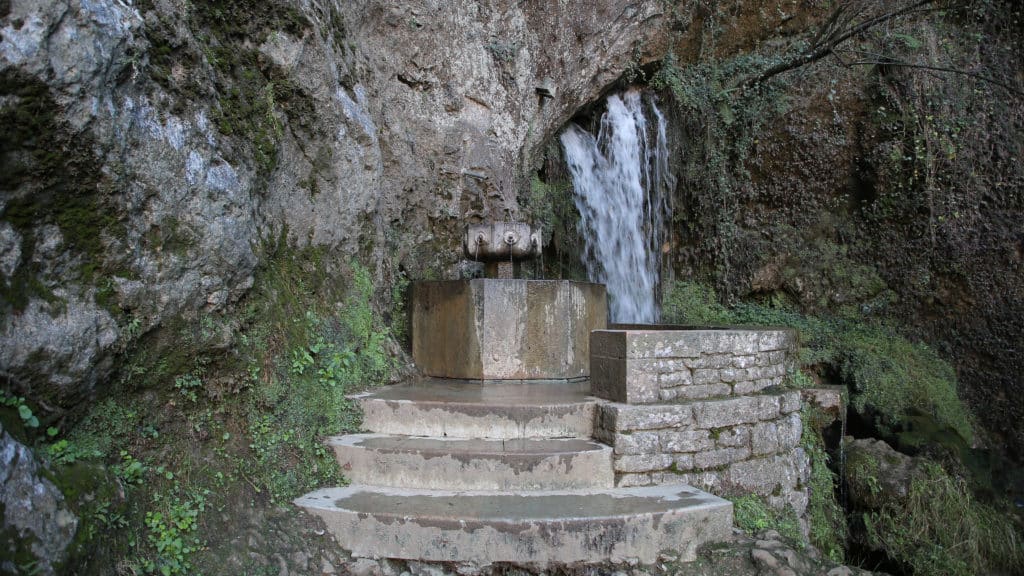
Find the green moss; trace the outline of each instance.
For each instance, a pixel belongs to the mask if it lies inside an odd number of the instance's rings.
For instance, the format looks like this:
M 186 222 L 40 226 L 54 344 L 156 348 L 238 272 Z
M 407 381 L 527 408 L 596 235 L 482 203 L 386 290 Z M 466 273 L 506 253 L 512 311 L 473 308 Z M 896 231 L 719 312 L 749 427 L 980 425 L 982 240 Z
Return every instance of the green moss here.
M 1015 573 L 1024 568 L 1024 548 L 1020 534 L 1009 521 L 1007 515 L 975 500 L 964 482 L 950 475 L 938 464 L 930 463 L 924 467 L 924 474 L 912 480 L 907 500 L 885 502 L 880 510 L 865 513 L 863 517 L 870 546 L 883 550 L 894 560 L 908 567 L 915 574 L 942 574 L 957 576 L 991 573 Z M 862 463 L 866 469 L 871 463 Z
M 803 430 L 801 445 L 810 459 L 811 473 L 809 484 L 809 500 L 807 513 L 809 522 L 809 536 L 811 544 L 826 555 L 833 563 L 844 563 L 847 535 L 847 525 L 844 511 L 836 496 L 836 488 L 841 480 L 829 467 L 829 457 L 825 450 L 825 444 L 820 431 L 831 421 L 831 417 L 812 407 L 805 407 L 802 412 Z
M 252 453 L 248 469 L 254 485 L 275 501 L 284 501 L 314 487 L 344 482 L 331 452 L 321 444 L 325 436 L 358 430 L 359 412 L 348 395 L 366 386 L 385 382 L 391 369 L 391 359 L 385 348 L 389 334 L 385 323 L 373 306 L 374 287 L 369 271 L 355 263 L 348 267 L 348 285 L 337 282 L 326 268 L 329 262 L 321 248 L 293 249 L 283 239 L 270 252 L 270 258 L 260 272 L 246 306 L 257 311 L 245 334 L 244 356 L 248 359 L 251 391 L 247 399 L 248 431 Z
M 907 341 L 890 328 L 877 325 L 852 326 L 843 333 L 840 368 L 844 379 L 851 383 L 851 402 L 862 414 L 871 411 L 879 414 L 878 423 L 889 431 L 898 429 L 911 408 L 929 414 L 938 422 L 953 429 L 963 438 L 970 441 L 973 436 L 971 417 L 956 393 L 956 377 L 954 369 L 926 345 Z
M 100 163 L 90 155 L 91 144 L 86 136 L 68 133 L 54 115 L 59 108 L 43 82 L 14 71 L 0 71 L 0 95 L 6 99 L 0 109 L 0 122 L 5 128 L 0 137 L 0 188 L 13 193 L 3 208 L 2 216 L 22 237 L 22 263 L 7 283 L 0 283 L 4 304 L 2 313 L 22 311 L 31 299 L 39 298 L 51 303 L 56 311 L 60 303 L 46 284 L 39 277 L 40 269 L 32 260 L 36 243 L 35 228 L 44 224 L 56 225 L 60 230 L 65 246 L 80 256 L 79 278 L 62 278 L 61 281 L 78 280 L 88 283 L 113 266 L 106 254 L 105 241 L 123 236 L 125 230 L 116 210 L 112 209 L 100 186 L 102 178 L 97 169 Z
M 764 499 L 755 494 L 748 494 L 743 496 L 727 498 L 734 504 L 734 522 L 737 527 L 751 534 L 755 534 L 767 530 L 775 530 L 783 537 L 794 543 L 803 543 L 803 538 L 798 520 L 792 509 L 776 510 L 768 506 Z
M 840 316 L 822 317 L 804 314 L 784 307 L 748 302 L 727 307 L 720 304 L 713 290 L 706 285 L 690 282 L 677 282 L 667 287 L 662 319 L 667 323 L 752 325 L 757 326 L 784 326 L 796 329 L 800 336 L 799 360 L 804 370 L 837 375 L 849 387 L 851 404 L 861 413 L 870 417 L 883 432 L 894 434 L 903 428 L 911 415 L 925 415 L 969 441 L 973 436 L 972 417 L 957 394 L 956 374 L 951 365 L 926 345 L 909 341 L 890 326 L 875 320 L 859 320 Z
M 579 256 L 584 250 L 584 242 L 576 228 L 580 217 L 573 198 L 572 179 L 564 172 L 561 148 L 555 143 L 544 150 L 544 174 L 535 174 L 530 181 L 529 195 L 519 199 L 529 222 L 541 231 L 544 249 L 542 277 L 586 279 L 586 274 Z

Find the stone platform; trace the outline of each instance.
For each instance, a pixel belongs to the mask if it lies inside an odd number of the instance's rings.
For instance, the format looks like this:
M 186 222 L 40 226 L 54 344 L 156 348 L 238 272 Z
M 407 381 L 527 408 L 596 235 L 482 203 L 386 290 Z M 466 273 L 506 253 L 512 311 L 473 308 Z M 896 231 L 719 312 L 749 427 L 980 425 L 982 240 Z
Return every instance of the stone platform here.
M 296 503 L 321 517 L 342 544 L 355 555 L 435 561 L 451 561 L 480 563 L 509 562 L 537 564 L 635 560 L 653 564 L 661 551 L 672 551 L 686 560 L 694 560 L 698 546 L 729 537 L 732 523 L 731 503 L 684 485 L 623 489 L 510 492 L 467 492 L 414 490 L 359 486 L 320 490 L 300 498 Z
M 613 448 L 592 440 L 600 400 L 590 396 L 588 381 L 488 382 L 426 378 L 409 383 L 388 387 L 359 397 L 368 433 L 336 437 L 329 440 L 345 475 L 354 483 L 348 487 L 319 490 L 297 499 L 295 503 L 323 519 L 341 546 L 358 556 L 481 563 L 512 562 L 541 565 L 616 560 L 654 562 L 660 552 L 670 550 L 685 560 L 694 560 L 698 546 L 728 538 L 732 523 L 732 503 L 683 484 L 633 488 L 615 487 Z

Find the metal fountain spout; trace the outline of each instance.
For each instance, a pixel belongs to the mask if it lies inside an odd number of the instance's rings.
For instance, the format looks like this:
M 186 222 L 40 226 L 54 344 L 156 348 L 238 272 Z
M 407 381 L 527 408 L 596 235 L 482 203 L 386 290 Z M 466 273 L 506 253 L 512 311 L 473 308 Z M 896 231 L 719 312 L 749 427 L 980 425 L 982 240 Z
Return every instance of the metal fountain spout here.
M 467 227 L 463 244 L 465 256 L 472 260 L 485 263 L 485 275 L 489 278 L 514 278 L 520 273 L 520 263 L 541 255 L 542 249 L 542 236 L 539 230 L 533 230 L 529 224 L 518 222 L 500 222 L 471 225 Z

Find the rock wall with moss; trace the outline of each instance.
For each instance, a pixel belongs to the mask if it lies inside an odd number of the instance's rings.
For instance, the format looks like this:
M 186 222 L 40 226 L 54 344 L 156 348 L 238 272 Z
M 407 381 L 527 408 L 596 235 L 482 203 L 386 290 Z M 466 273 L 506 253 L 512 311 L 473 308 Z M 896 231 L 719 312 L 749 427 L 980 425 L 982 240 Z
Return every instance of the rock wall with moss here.
M 672 102 L 679 178 L 672 243 L 664 275 L 714 286 L 725 302 L 747 301 L 854 322 L 895 324 L 906 338 L 925 343 L 956 368 L 960 396 L 975 410 L 994 449 L 1024 454 L 1024 432 L 1017 424 L 1024 415 L 1024 340 L 1024 271 L 1020 225 L 1024 218 L 1024 108 L 1021 36 L 1024 23 L 1021 7 L 1009 2 L 930 3 L 850 36 L 825 58 L 803 63 L 822 37 L 897 11 L 910 3 L 850 3 L 806 9 L 784 1 L 757 12 L 719 6 L 704 13 L 697 39 L 674 43 L 672 56 L 651 71 L 650 80 Z M 838 382 L 845 379 L 823 363 L 816 374 L 824 381 Z M 765 77 L 765 72 L 795 63 L 792 69 Z

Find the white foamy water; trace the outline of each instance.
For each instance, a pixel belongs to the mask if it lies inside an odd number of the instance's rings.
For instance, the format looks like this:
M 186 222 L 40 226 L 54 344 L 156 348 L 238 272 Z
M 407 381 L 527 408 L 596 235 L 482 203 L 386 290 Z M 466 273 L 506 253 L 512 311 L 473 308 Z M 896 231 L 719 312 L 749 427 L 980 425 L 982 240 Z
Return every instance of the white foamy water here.
M 609 96 L 597 138 L 576 124 L 569 125 L 560 137 L 573 181 L 575 203 L 581 215 L 580 228 L 585 240 L 586 253 L 584 260 L 590 281 L 607 284 L 610 307 L 610 321 L 620 323 L 655 323 L 659 315 L 655 294 L 659 279 L 661 247 L 665 239 L 664 224 L 671 212 L 669 191 L 675 182 L 669 170 L 665 118 L 658 109 L 653 96 L 632 89 L 623 94 Z M 649 110 L 654 125 L 648 122 L 645 110 Z

